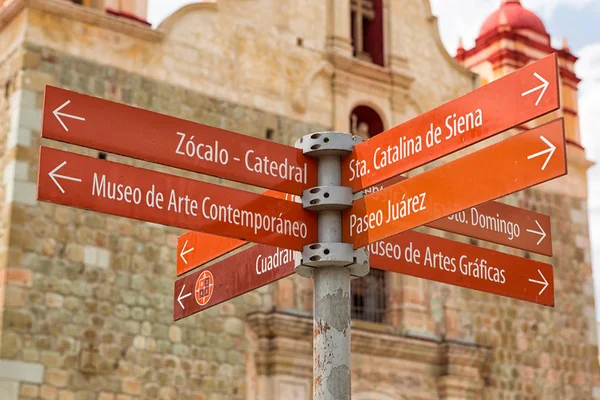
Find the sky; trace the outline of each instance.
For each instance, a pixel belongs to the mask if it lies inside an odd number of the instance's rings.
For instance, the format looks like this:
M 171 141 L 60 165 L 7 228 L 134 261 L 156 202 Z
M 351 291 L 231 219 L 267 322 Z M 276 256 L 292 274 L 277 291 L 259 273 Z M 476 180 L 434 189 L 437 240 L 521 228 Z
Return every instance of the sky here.
M 567 38 L 571 51 L 580 58 L 576 65 L 576 73 L 582 80 L 579 86 L 579 109 L 582 143 L 586 150 L 588 158 L 600 164 L 600 23 L 600 0 L 522 0 L 523 6 L 536 12 L 543 20 L 555 46 L 560 48 L 563 36 Z M 501 0 L 430 0 L 433 12 L 438 18 L 440 33 L 443 41 L 450 54 L 454 55 L 460 36 L 466 49 L 472 47 L 480 27 L 486 16 L 498 8 Z M 592 257 L 596 298 L 596 318 L 600 322 L 600 165 L 590 168 L 588 173 L 590 226 L 592 245 Z M 194 2 L 187 0 L 149 0 L 148 20 L 155 26 L 181 6 Z

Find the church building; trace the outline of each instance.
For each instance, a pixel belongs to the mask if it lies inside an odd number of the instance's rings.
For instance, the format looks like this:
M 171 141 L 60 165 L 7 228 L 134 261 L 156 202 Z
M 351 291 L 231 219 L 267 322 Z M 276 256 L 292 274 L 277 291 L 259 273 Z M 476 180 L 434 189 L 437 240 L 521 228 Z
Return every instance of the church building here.
M 509 204 L 552 216 L 553 258 L 460 236 L 422 228 L 427 233 L 553 264 L 556 306 L 552 308 L 379 270 L 352 282 L 352 398 L 356 400 L 600 400 L 600 381 L 588 220 L 586 171 L 591 165 L 580 142 L 575 62 L 566 40 L 556 49 L 542 20 L 527 8 L 527 0 L 498 0 L 498 8 L 483 22 L 473 49 L 460 46 L 453 56 L 444 47 L 428 0 L 207 0 L 185 5 L 153 28 L 147 21 L 148 0 L 0 0 L 0 385 L 0 400 L 150 400 L 311 400 L 313 379 L 312 280 L 294 275 L 174 323 L 173 306 L 177 238 L 184 230 L 36 201 L 39 145 L 260 193 L 262 189 L 40 138 L 44 89 L 50 85 L 288 145 L 307 133 L 328 130 L 342 131 L 369 138 L 552 53 L 559 55 L 561 109 L 412 172 L 409 176 L 554 119 L 565 117 L 569 175 L 500 199 Z

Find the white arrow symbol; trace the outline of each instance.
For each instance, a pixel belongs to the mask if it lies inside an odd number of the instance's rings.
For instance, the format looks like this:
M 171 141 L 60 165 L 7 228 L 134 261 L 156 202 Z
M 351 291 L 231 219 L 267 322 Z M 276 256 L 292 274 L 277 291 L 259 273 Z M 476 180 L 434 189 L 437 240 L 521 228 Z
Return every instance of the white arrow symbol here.
M 528 232 L 539 235 L 541 236 L 537 243 L 538 246 L 543 240 L 546 236 L 546 234 L 545 232 L 537 220 L 535 220 L 536 223 L 540 231 L 530 230 L 532 229 L 527 229 L 527 233 Z
M 53 111 L 54 116 L 55 116 L 64 129 L 68 132 L 68 128 L 60 117 L 70 118 L 82 121 L 85 121 L 85 118 L 68 114 L 59 112 L 70 103 L 70 99 Z
M 191 292 L 186 294 L 182 296 L 183 292 L 185 288 L 185 284 L 184 284 L 177 299 L 177 300 L 182 308 L 182 309 L 186 309 L 185 308 L 181 300 L 182 300 L 190 296 L 191 296 Z
M 537 73 L 534 72 L 534 76 L 539 79 L 542 83 L 542 84 L 534 88 L 522 93 L 522 97 L 526 96 L 541 89 L 542 90 L 535 104 L 537 106 L 545 93 L 549 85 L 549 82 L 547 81 L 541 76 Z
M 191 248 L 187 250 L 185 249 L 188 242 L 187 240 L 186 240 L 180 254 L 181 259 L 183 260 L 186 265 L 187 265 L 187 261 L 184 256 L 194 250 L 194 248 Z
M 548 148 L 544 150 L 534 154 L 530 155 L 526 158 L 531 159 L 532 159 L 545 154 L 549 153 L 547 158 L 542 167 L 541 170 L 544 170 L 548 163 L 552 157 L 556 149 L 556 146 L 555 146 L 543 136 L 540 136 L 540 139 L 545 142 L 548 147 Z
M 82 179 L 67 176 L 56 174 L 57 171 L 67 164 L 66 160 L 64 162 L 57 166 L 55 169 L 48 173 L 49 176 L 64 195 L 65 191 L 59 183 L 56 178 L 61 178 L 67 180 L 78 182 L 82 182 Z
M 531 279 L 529 279 L 530 282 L 537 283 L 543 285 L 545 285 L 544 286 L 538 294 L 539 295 L 541 295 L 549 285 L 546 279 L 539 269 L 538 268 L 538 272 L 541 277 L 542 277 L 543 281 L 544 282 Z

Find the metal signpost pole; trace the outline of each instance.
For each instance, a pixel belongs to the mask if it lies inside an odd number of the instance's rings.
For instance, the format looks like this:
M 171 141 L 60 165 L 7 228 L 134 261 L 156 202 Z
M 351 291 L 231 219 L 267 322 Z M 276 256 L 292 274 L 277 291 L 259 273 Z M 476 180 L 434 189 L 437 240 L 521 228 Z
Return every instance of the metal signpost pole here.
M 341 158 L 351 152 L 353 145 L 362 139 L 355 136 L 338 132 L 323 132 L 307 135 L 298 141 L 297 146 L 303 149 L 304 154 L 318 158 L 318 186 L 304 191 L 302 198 L 304 209 L 316 211 L 318 216 L 318 242 L 303 247 L 302 261 L 295 270 L 299 275 L 314 278 L 313 341 L 313 400 L 339 400 L 350 399 L 351 394 L 350 341 L 351 323 L 350 278 L 365 276 L 369 270 L 367 249 L 354 251 L 351 244 L 342 243 L 342 211 L 351 207 L 353 198 L 351 188 L 341 186 Z

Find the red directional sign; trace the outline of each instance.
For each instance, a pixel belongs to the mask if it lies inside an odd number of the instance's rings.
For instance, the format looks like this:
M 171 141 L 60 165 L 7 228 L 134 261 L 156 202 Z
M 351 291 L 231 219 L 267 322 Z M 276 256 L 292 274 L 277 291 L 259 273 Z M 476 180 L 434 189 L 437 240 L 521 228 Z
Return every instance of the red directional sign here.
M 506 195 L 566 174 L 566 161 L 563 120 L 559 119 L 513 137 L 416 176 L 355 201 L 351 209 L 344 212 L 343 223 L 343 240 L 358 248 L 393 235 L 428 223 L 468 208 Z
M 558 72 L 556 55 L 552 54 L 517 71 L 395 127 L 355 146 L 352 154 L 343 160 L 342 173 L 342 185 L 351 186 L 355 192 L 383 181 L 388 178 L 408 171 L 545 114 L 559 108 Z
M 301 194 L 304 189 L 317 186 L 316 160 L 303 155 L 301 150 L 292 147 L 141 109 L 53 87 L 47 85 L 44 100 L 42 137 L 175 167 L 289 193 Z
M 296 252 L 292 251 L 263 245 L 257 245 L 250 248 L 176 281 L 174 287 L 174 320 L 180 319 L 218 304 L 293 274 L 294 272 Z
M 370 245 L 370 262 L 372 267 L 485 292 L 509 297 L 549 306 L 554 306 L 554 295 L 553 272 L 551 265 L 437 237 L 412 231 L 408 231 Z
M 426 226 L 483 240 L 545 255 L 552 256 L 552 244 L 550 216 L 523 209 L 498 202 L 488 202 L 429 223 Z
M 553 273 L 551 265 L 422 233 L 411 231 L 402 233 L 369 245 L 371 267 L 417 277 L 554 307 L 554 296 Z M 178 320 L 293 274 L 297 252 L 263 245 L 256 245 L 176 281 L 174 287 L 174 320 Z
M 46 201 L 165 225 L 194 230 L 286 248 L 300 250 L 304 244 L 314 243 L 317 239 L 317 222 L 315 214 L 304 210 L 300 204 L 284 200 L 129 166 L 58 150 L 42 147 L 40 151 L 40 160 L 38 182 L 38 200 Z

